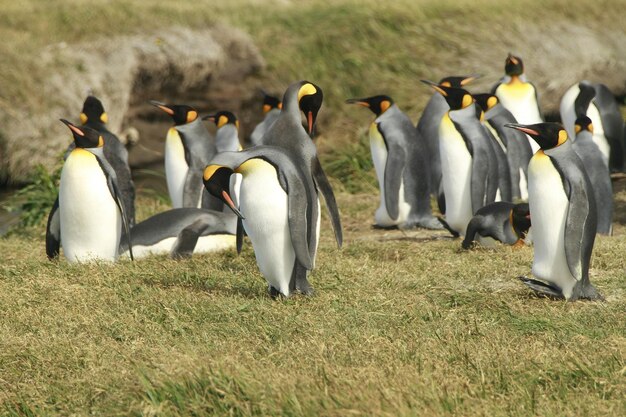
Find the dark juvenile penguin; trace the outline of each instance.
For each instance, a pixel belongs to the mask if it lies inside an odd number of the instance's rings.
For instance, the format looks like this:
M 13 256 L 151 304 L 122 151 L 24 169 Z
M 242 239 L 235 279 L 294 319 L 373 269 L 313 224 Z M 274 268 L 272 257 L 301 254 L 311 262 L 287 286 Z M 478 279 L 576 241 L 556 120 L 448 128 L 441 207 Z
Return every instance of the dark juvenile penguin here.
M 582 162 L 575 152 L 564 128 L 558 123 L 540 123 L 530 125 L 512 124 L 506 125 L 521 131 L 535 139 L 541 148 L 532 158 L 529 165 L 529 205 L 532 216 L 534 255 L 532 273 L 537 279 L 521 277 L 522 281 L 532 289 L 540 294 L 572 301 L 580 298 L 593 299 L 602 299 L 589 280 L 589 267 L 597 226 L 597 212 L 591 184 Z
M 169 105 L 151 100 L 151 104 L 170 115 L 176 125 L 168 130 L 165 146 L 165 171 L 168 190 L 174 208 L 189 207 L 198 207 L 221 210 L 222 203 L 203 192 L 202 174 L 204 168 L 217 151 L 214 140 L 198 116 L 198 112 L 193 107 L 186 105 Z
M 107 129 L 108 116 L 100 100 L 93 95 L 89 95 L 84 101 L 82 110 L 80 114 L 81 124 L 97 131 L 103 136 L 104 142 L 104 154 L 106 158 L 115 171 L 121 198 L 131 226 L 135 224 L 135 189 L 128 161 L 128 152 L 126 148 L 117 137 L 117 136 Z M 65 160 L 75 147 L 75 143 L 73 142 L 69 145 L 65 155 Z
M 445 99 L 442 95 L 435 92 L 429 100 L 424 109 L 416 127 L 422 139 L 425 141 L 426 149 L 421 151 L 428 157 L 430 169 L 430 191 L 438 200 L 440 211 L 445 214 L 445 203 L 443 199 L 443 191 L 441 183 L 441 162 L 439 154 L 439 128 L 442 118 L 449 109 L 449 107 Z M 439 82 L 439 85 L 456 88 L 462 88 L 481 76 L 477 75 L 471 75 L 469 76 L 451 76 L 442 78 Z
M 178 208 L 159 213 L 135 225 L 131 230 L 133 254 L 135 258 L 141 258 L 153 255 L 168 255 L 173 258 L 180 258 L 189 257 L 194 253 L 207 253 L 219 251 L 235 247 L 236 220 L 232 214 L 197 208 Z M 128 254 L 128 240 L 121 239 L 119 250 L 120 257 Z
M 61 120 L 72 132 L 75 145 L 67 157 L 62 168 L 58 196 L 49 214 L 46 233 L 46 255 L 51 259 L 58 257 L 61 245 L 69 262 L 83 262 L 96 260 L 109 261 L 116 261 L 123 228 L 125 240 L 130 238 L 130 230 L 129 223 L 117 184 L 116 173 L 104 155 L 104 138 L 99 132 L 86 126 L 78 127 L 65 120 Z
M 263 101 L 262 110 L 265 118 L 256 126 L 251 134 L 249 141 L 250 141 L 250 146 L 256 146 L 262 144 L 262 138 L 265 133 L 278 117 L 280 114 L 282 107 L 282 103 L 279 99 L 264 92 L 263 93 Z
M 442 180 L 446 203 L 445 219 L 451 230 L 460 235 L 465 233 L 467 226 L 473 215 L 480 208 L 494 201 L 496 197 L 498 186 L 498 169 L 496 156 L 489 135 L 477 116 L 476 106 L 472 97 L 466 90 L 442 86 L 427 81 L 423 81 L 444 96 L 451 109 L 443 116 L 439 131 L 440 153 L 442 168 Z
M 590 118 L 593 125 L 593 140 L 602 153 L 605 164 L 609 167 L 610 172 L 623 172 L 624 166 L 623 119 L 616 99 L 606 85 L 599 83 L 593 83 L 586 81 L 581 81 L 570 88 L 561 99 L 560 112 L 563 124 L 571 138 L 575 138 L 576 133 L 574 127 L 575 122 L 578 117 L 584 115 Z
M 474 216 L 468 225 L 462 247 L 469 250 L 477 234 L 483 238 L 492 238 L 505 244 L 518 246 L 523 244 L 531 224 L 529 207 L 527 203 L 516 204 L 508 202 L 494 202 L 479 209 Z
M 586 171 L 593 186 L 593 192 L 596 204 L 598 215 L 598 220 L 597 233 L 610 235 L 612 231 L 613 199 L 612 185 L 608 168 L 604 163 L 602 154 L 593 139 L 593 132 L 594 128 L 592 124 L 591 119 L 586 116 L 580 116 L 575 122 L 576 139 L 573 143 L 573 149 L 582 161 Z
M 527 81 L 526 75 L 524 73 L 524 65 L 522 59 L 509 53 L 505 62 L 505 75 L 493 88 L 492 93 L 496 95 L 502 105 L 512 113 L 518 123 L 527 124 L 539 123 L 543 121 L 541 114 L 536 87 L 532 83 Z M 536 152 L 539 148 L 535 141 L 528 137 L 528 140 L 533 152 Z
M 307 273 L 312 269 L 317 243 L 311 245 L 308 235 L 310 228 L 307 223 L 309 218 L 305 215 L 309 206 L 318 204 L 309 190 L 302 174 L 302 167 L 294 162 L 292 158 L 284 149 L 270 146 L 258 146 L 239 152 L 220 152 L 204 170 L 204 183 L 207 190 L 214 196 L 219 198 L 240 217 L 237 228 L 237 249 L 241 249 L 244 230 L 251 240 L 259 269 L 267 281 L 270 295 L 274 297 L 280 294 L 288 297 L 297 290 L 307 295 L 313 293 L 307 279 Z M 242 174 L 239 208 L 235 207 L 229 192 L 230 178 L 235 173 Z
M 475 94 L 473 96 L 476 102 L 484 111 L 484 116 L 488 126 L 494 135 L 504 147 L 511 180 L 511 193 L 512 201 L 521 200 L 527 201 L 528 196 L 527 185 L 528 171 L 527 173 L 528 164 L 532 155 L 532 149 L 528 141 L 520 140 L 526 137 L 523 133 L 517 130 L 506 128 L 505 124 L 517 122 L 511 112 L 501 105 L 497 97 L 491 94 Z
M 400 110 L 390 97 L 382 95 L 367 98 L 349 99 L 346 103 L 357 104 L 368 108 L 377 116 L 369 130 L 371 152 L 378 179 L 380 191 L 380 205 L 375 214 L 376 225 L 383 227 L 397 226 L 404 229 L 417 226 L 432 229 L 442 229 L 441 223 L 432 214 L 430 203 L 429 185 L 430 173 L 427 156 L 421 146 L 422 141 L 408 116 Z
M 309 239 L 312 246 L 316 247 L 319 234 L 319 203 L 318 190 L 323 196 L 328 210 L 338 246 L 342 245 L 342 231 L 339 213 L 333 191 L 318 159 L 316 146 L 309 135 L 313 135 L 313 127 L 323 100 L 323 93 L 320 87 L 308 81 L 298 81 L 289 86 L 283 96 L 283 107 L 279 116 L 263 137 L 262 141 L 263 145 L 277 146 L 286 152 L 295 165 L 302 168 L 303 180 L 316 203 L 308 208 L 307 221 L 309 228 Z M 305 115 L 307 130 L 303 128 L 301 120 L 301 112 Z
M 203 117 L 203 120 L 208 120 L 216 124 L 217 129 L 215 137 L 216 152 L 234 151 L 238 151 L 242 149 L 240 144 L 238 135 L 239 127 L 239 121 L 233 113 L 229 111 L 219 111 L 217 113 Z

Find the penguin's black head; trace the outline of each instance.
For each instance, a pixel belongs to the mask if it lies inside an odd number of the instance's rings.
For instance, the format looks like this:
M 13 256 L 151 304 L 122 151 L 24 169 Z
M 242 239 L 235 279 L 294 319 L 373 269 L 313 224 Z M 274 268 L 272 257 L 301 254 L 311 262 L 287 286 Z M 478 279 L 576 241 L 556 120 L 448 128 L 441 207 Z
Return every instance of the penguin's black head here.
M 528 203 L 521 203 L 515 205 L 511 211 L 511 215 L 512 225 L 516 232 L 518 236 L 523 237 L 527 235 L 528 231 L 531 226 L 531 217 Z
M 485 112 L 494 107 L 498 102 L 498 98 L 494 95 L 485 93 L 483 94 L 473 94 L 472 96 L 479 107 Z
M 196 120 L 198 116 L 198 112 L 192 107 L 187 105 L 167 105 L 163 103 L 156 101 L 150 101 L 151 104 L 160 109 L 171 116 L 173 120 L 176 125 L 183 125 L 192 122 Z
M 216 124 L 217 128 L 221 128 L 223 126 L 227 124 L 233 124 L 238 130 L 239 126 L 239 122 L 236 116 L 232 112 L 228 111 L 219 111 L 217 113 L 203 117 L 203 120 L 208 120 Z
M 77 148 L 100 148 L 104 146 L 104 140 L 102 136 L 95 130 L 86 126 L 78 127 L 68 121 L 64 119 L 60 119 L 72 132 L 74 141 Z
M 532 137 L 540 146 L 542 150 L 547 150 L 552 149 L 562 144 L 567 141 L 568 137 L 567 133 L 561 124 L 549 122 L 527 125 L 512 123 L 505 124 L 504 126 L 521 131 Z
M 346 103 L 351 104 L 357 104 L 369 108 L 376 116 L 380 116 L 383 113 L 390 107 L 394 104 L 393 100 L 389 96 L 385 95 L 379 95 L 365 98 L 355 98 L 346 100 Z
M 108 116 L 100 100 L 94 96 L 90 95 L 85 99 L 83 106 L 80 116 L 80 120 L 83 125 L 89 122 L 106 124 L 108 121 Z
M 312 134 L 314 125 L 317 117 L 318 112 L 321 107 L 323 100 L 323 93 L 321 88 L 307 81 L 302 81 L 297 95 L 299 108 L 306 115 L 307 123 L 308 133 Z
M 425 84 L 429 85 L 438 92 L 443 95 L 451 110 L 459 110 L 470 106 L 474 101 L 470 93 L 463 89 L 459 88 L 449 87 L 443 86 L 427 80 L 420 80 Z
M 215 164 L 213 165 L 208 165 L 203 172 L 203 182 L 206 189 L 210 194 L 224 202 L 236 215 L 242 219 L 244 218 L 240 211 L 236 207 L 229 194 L 230 184 L 230 176 L 235 173 L 231 168 Z
M 264 92 L 263 93 L 264 97 L 263 102 L 263 113 L 265 114 L 274 109 L 282 109 L 282 103 L 279 99 Z
M 592 120 L 588 117 L 584 115 L 578 117 L 575 122 L 575 133 L 577 134 L 581 132 L 582 131 L 587 131 L 591 133 L 593 133 L 593 129 Z
M 438 84 L 442 86 L 448 87 L 461 88 L 465 86 L 473 81 L 481 76 L 477 74 L 475 74 L 468 76 L 451 76 L 445 77 L 440 80 Z
M 522 59 L 509 53 L 506 59 L 505 64 L 505 71 L 506 75 L 513 76 L 521 76 L 524 72 L 524 68 Z

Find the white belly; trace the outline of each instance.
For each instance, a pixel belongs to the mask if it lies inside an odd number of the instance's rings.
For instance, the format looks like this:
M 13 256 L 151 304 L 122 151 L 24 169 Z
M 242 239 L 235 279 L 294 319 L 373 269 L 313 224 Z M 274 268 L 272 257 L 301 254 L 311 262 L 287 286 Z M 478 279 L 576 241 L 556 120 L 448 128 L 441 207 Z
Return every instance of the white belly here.
M 204 236 L 199 238 L 193 252 L 194 254 L 201 253 L 208 253 L 221 251 L 235 247 L 236 239 L 235 235 L 223 234 Z M 133 254 L 136 259 L 142 258 L 153 255 L 170 255 L 178 237 L 169 237 L 151 246 L 137 245 L 133 245 Z M 123 254 L 128 256 L 128 251 Z
M 240 210 L 245 218 L 242 224 L 253 245 L 258 267 L 270 286 L 279 291 L 286 296 L 290 295 L 289 285 L 295 261 L 295 253 L 291 240 L 288 218 L 288 198 L 278 181 L 275 169 L 268 163 L 259 159 L 246 161 L 242 166 L 248 165 L 243 172 L 240 194 Z
M 462 138 L 447 115 L 442 120 L 439 131 L 439 140 L 443 185 L 446 204 L 446 221 L 451 228 L 463 236 L 466 231 L 467 225 L 473 216 L 471 196 L 471 179 L 472 159 Z
M 575 100 L 578 95 L 580 91 L 577 83 L 576 83 L 566 91 L 561 100 L 560 105 L 560 111 L 561 121 L 567 132 L 570 138 L 575 138 L 575 132 L 574 128 L 576 117 L 574 106 Z
M 532 273 L 538 278 L 555 284 L 562 289 L 565 296 L 569 297 L 577 280 L 571 275 L 566 258 L 564 244 L 565 225 L 569 203 L 564 191 L 561 178 L 551 161 L 543 152 L 538 152 L 531 160 L 529 166 L 529 178 L 528 183 L 529 203 L 532 220 L 534 255 Z
M 543 121 L 539 111 L 534 88 L 528 83 L 516 84 L 511 85 L 505 84 L 501 84 L 496 91 L 496 95 L 503 106 L 509 110 L 520 124 L 531 124 L 540 123 Z M 539 149 L 539 145 L 529 136 L 527 135 L 533 154 Z
M 404 185 L 402 180 L 399 192 L 399 205 L 398 209 L 399 214 L 396 220 L 391 219 L 388 213 L 385 201 L 385 196 L 384 175 L 388 153 L 382 136 L 378 130 L 374 122 L 370 127 L 370 146 L 372 158 L 376 172 L 379 185 L 380 195 L 380 204 L 375 214 L 375 221 L 377 225 L 385 227 L 401 224 L 405 222 L 410 211 L 410 205 L 405 201 L 404 194 Z
M 165 152 L 164 158 L 165 160 L 165 172 L 168 190 L 173 208 L 179 208 L 183 207 L 183 194 L 187 173 L 189 168 L 185 159 L 185 153 L 182 141 L 178 133 L 175 128 L 170 128 L 166 137 Z
M 94 155 L 82 149 L 74 149 L 67 159 L 62 170 L 59 195 L 61 242 L 65 256 L 70 262 L 80 262 L 96 260 L 115 261 L 121 234 L 121 216 L 117 206 L 108 188 L 105 176 Z
M 587 116 L 591 119 L 593 127 L 593 142 L 597 145 L 601 152 L 603 161 L 607 167 L 609 166 L 610 146 L 605 136 L 602 121 L 599 113 L 593 101 L 588 107 Z

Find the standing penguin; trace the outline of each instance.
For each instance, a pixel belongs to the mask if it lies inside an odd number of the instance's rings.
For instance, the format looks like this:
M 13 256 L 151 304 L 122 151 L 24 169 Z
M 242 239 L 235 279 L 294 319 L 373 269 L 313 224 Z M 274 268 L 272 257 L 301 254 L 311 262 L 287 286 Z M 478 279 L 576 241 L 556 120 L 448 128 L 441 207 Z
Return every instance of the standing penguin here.
M 490 94 L 475 94 L 473 96 L 476 102 L 485 112 L 484 117 L 493 134 L 497 137 L 506 150 L 506 154 L 511 182 L 511 194 L 512 200 L 522 200 L 527 201 L 528 197 L 527 185 L 528 171 L 527 173 L 528 164 L 532 155 L 532 149 L 527 140 L 523 140 L 526 136 L 518 130 L 506 128 L 504 124 L 513 123 L 517 123 L 513 115 L 503 106 L 499 102 L 497 96 Z
M 468 225 L 464 240 L 462 244 L 463 249 L 469 249 L 475 239 L 476 234 L 483 238 L 492 238 L 505 244 L 518 246 L 522 244 L 527 235 L 531 225 L 529 206 L 527 203 L 516 204 L 508 202 L 500 201 L 485 206 L 478 210 Z
M 449 109 L 449 107 L 444 97 L 436 91 L 431 97 L 423 111 L 416 127 L 422 139 L 426 145 L 426 149 L 421 151 L 426 155 L 429 160 L 430 172 L 430 192 L 437 197 L 441 213 L 445 213 L 445 202 L 443 199 L 443 191 L 441 183 L 441 161 L 439 153 L 439 128 L 442 118 Z M 481 76 L 478 75 L 472 75 L 468 76 L 451 76 L 442 78 L 438 84 L 445 87 L 461 88 L 465 86 Z
M 121 198 L 131 226 L 135 224 L 135 189 L 128 160 L 128 152 L 125 147 L 115 135 L 107 129 L 108 116 L 100 100 L 93 95 L 89 95 L 84 101 L 82 110 L 80 114 L 80 118 L 82 125 L 96 130 L 103 136 L 104 142 L 104 154 L 108 161 L 115 171 Z M 65 156 L 65 160 L 76 146 L 73 141 L 68 147 Z
M 574 138 L 576 134 L 574 127 L 576 119 L 582 115 L 589 116 L 593 125 L 593 140 L 602 153 L 605 163 L 609 168 L 611 172 L 620 172 L 624 170 L 623 119 L 617 102 L 608 87 L 600 83 L 591 83 L 587 81 L 582 81 L 570 88 L 561 99 L 560 108 L 561 118 L 570 138 Z
M 580 116 L 575 122 L 576 139 L 573 143 L 573 149 L 582 161 L 586 171 L 593 186 L 593 192 L 595 199 L 598 216 L 598 220 L 597 233 L 610 235 L 612 231 L 613 197 L 611 180 L 608 168 L 603 161 L 602 154 L 593 139 L 593 132 L 594 128 L 592 124 L 591 119 L 586 116 Z
M 96 260 L 115 261 L 118 256 L 118 250 L 123 226 L 126 238 L 130 240 L 129 224 L 117 185 L 116 174 L 104 155 L 104 137 L 95 130 L 85 126 L 80 128 L 65 120 L 61 120 L 72 131 L 75 146 L 65 161 L 62 169 L 58 196 L 48 217 L 46 236 L 46 254 L 51 259 L 58 257 L 61 244 L 68 262 L 79 262 Z
M 532 273 L 537 279 L 521 278 L 523 282 L 535 291 L 541 294 L 573 301 L 580 298 L 602 299 L 589 280 L 590 260 L 595 239 L 597 223 L 597 212 L 591 184 L 582 162 L 575 152 L 564 128 L 558 123 L 540 123 L 531 125 L 513 124 L 506 125 L 531 136 L 542 147 L 532 158 L 529 165 L 529 205 L 532 216 L 534 255 Z
M 258 146 L 239 152 L 226 152 L 218 154 L 204 172 L 204 183 L 207 190 L 214 196 L 218 197 L 236 213 L 241 219 L 237 229 L 237 249 L 241 248 L 244 230 L 252 242 L 258 266 L 268 283 L 268 290 L 272 297 L 282 294 L 288 297 L 296 290 L 308 295 L 313 293 L 307 279 L 307 272 L 313 268 L 314 249 L 310 245 L 308 235 L 309 228 L 305 214 L 309 206 L 317 204 L 303 179 L 301 166 L 295 164 L 290 155 L 280 148 L 268 146 Z M 234 173 L 239 173 L 243 176 L 241 188 L 239 210 L 235 206 L 229 194 L 230 177 Z
M 323 93 L 320 87 L 308 81 L 298 81 L 289 86 L 283 96 L 283 108 L 279 116 L 263 137 L 262 141 L 264 145 L 276 146 L 284 150 L 295 164 L 302 168 L 303 180 L 316 203 L 312 205 L 307 213 L 307 221 L 310 229 L 309 234 L 310 243 L 316 254 L 317 241 L 319 237 L 319 203 L 318 190 L 323 196 L 328 210 L 338 246 L 342 245 L 342 233 L 340 217 L 333 191 L 318 159 L 316 146 L 309 135 L 313 135 L 313 127 L 323 100 Z M 301 112 L 305 114 L 307 125 L 307 131 L 302 127 Z
M 137 224 L 131 230 L 132 248 L 135 259 L 153 255 L 162 255 L 166 254 L 175 259 L 189 257 L 194 253 L 207 253 L 219 251 L 235 247 L 236 218 L 231 212 L 225 213 L 197 208 L 178 208 L 159 213 Z M 120 243 L 119 251 L 120 257 L 129 254 L 129 242 L 123 238 Z
M 445 218 L 447 223 L 453 231 L 461 235 L 465 233 L 467 226 L 473 215 L 480 208 L 494 201 L 496 197 L 498 186 L 498 169 L 496 156 L 486 129 L 478 119 L 474 101 L 472 97 L 466 90 L 442 86 L 423 80 L 427 84 L 444 96 L 450 109 L 443 117 L 440 125 L 439 134 L 440 152 L 442 167 L 442 180 L 446 203 L 446 209 Z
M 496 95 L 502 105 L 512 113 L 518 123 L 527 124 L 539 123 L 543 121 L 539 107 L 538 96 L 536 88 L 532 83 L 528 82 L 524 73 L 524 65 L 522 59 L 509 53 L 505 62 L 505 76 L 494 87 L 492 92 Z M 528 136 L 528 140 L 533 152 L 536 152 L 540 147 Z
M 383 227 L 397 226 L 404 229 L 417 226 L 432 229 L 442 229 L 441 223 L 433 216 L 430 204 L 429 185 L 430 179 L 429 160 L 420 145 L 422 141 L 419 132 L 413 126 L 407 115 L 401 111 L 389 96 L 381 95 L 365 98 L 346 100 L 350 104 L 357 104 L 368 108 L 377 116 L 369 130 L 371 152 L 378 179 L 380 191 L 380 205 L 375 214 L 376 225 Z
M 280 114 L 282 107 L 282 103 L 279 99 L 264 92 L 263 95 L 264 96 L 262 109 L 264 114 L 264 118 L 254 129 L 250 137 L 250 146 L 256 146 L 261 144 L 262 138 L 266 132 L 276 120 Z
M 240 144 L 238 135 L 239 125 L 239 121 L 233 113 L 229 111 L 219 111 L 217 113 L 203 117 L 203 120 L 208 120 L 215 123 L 217 127 L 217 131 L 215 137 L 216 152 L 237 151 L 242 149 Z
M 168 190 L 174 208 L 187 207 L 199 207 L 220 210 L 222 206 L 221 201 L 203 196 L 202 173 L 204 168 L 216 152 L 215 142 L 198 116 L 198 112 L 193 108 L 187 105 L 168 105 L 155 101 L 151 101 L 152 104 L 172 117 L 175 125 L 168 130 L 165 147 L 165 171 Z

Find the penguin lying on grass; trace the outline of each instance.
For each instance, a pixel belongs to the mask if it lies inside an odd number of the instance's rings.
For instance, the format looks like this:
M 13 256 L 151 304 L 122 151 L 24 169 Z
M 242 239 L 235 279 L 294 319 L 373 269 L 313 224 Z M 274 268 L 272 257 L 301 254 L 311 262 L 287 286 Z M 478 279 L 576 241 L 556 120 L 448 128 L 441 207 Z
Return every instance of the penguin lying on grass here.
M 523 277 L 519 278 L 533 290 L 542 295 L 574 301 L 580 298 L 596 300 L 603 299 L 589 280 L 589 266 L 597 229 L 597 213 L 593 189 L 582 162 L 575 152 L 564 128 L 558 123 L 541 123 L 532 125 L 510 124 L 506 126 L 522 131 L 531 137 L 539 144 L 540 148 L 531 159 L 528 170 L 529 174 L 529 207 L 532 214 L 534 254 L 532 272 L 537 279 Z
M 470 249 L 477 235 L 483 238 L 492 238 L 505 244 L 517 246 L 522 245 L 525 238 L 531 225 L 529 206 L 527 203 L 516 204 L 507 202 L 494 202 L 478 210 L 468 225 L 462 245 L 463 249 Z
M 131 229 L 132 250 L 135 258 L 141 258 L 152 255 L 170 255 L 173 259 L 189 257 L 194 253 L 206 253 L 219 251 L 235 247 L 236 215 L 198 208 L 178 208 L 159 213 L 139 223 Z M 120 256 L 127 256 L 129 252 L 128 240 L 121 240 L 119 250 Z

